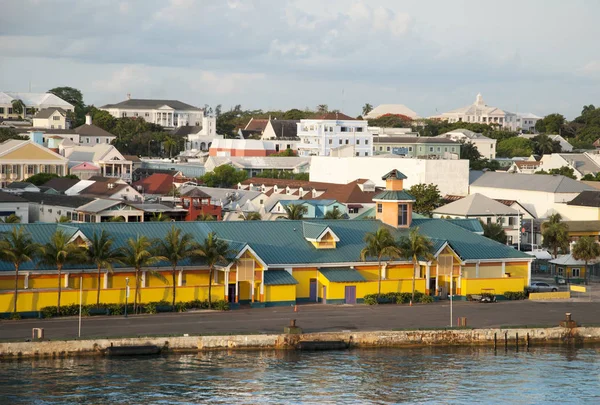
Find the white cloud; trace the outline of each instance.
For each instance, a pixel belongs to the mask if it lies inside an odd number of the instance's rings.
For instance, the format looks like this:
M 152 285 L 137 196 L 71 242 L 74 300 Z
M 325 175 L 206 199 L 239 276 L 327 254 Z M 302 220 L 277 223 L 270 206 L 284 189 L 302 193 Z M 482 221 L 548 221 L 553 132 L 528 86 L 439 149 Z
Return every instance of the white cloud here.
M 108 93 L 123 92 L 123 94 L 130 93 L 146 86 L 151 83 L 151 78 L 147 67 L 131 65 L 127 65 L 113 71 L 109 77 L 105 79 L 99 79 L 92 82 L 92 88 L 100 92 Z
M 244 92 L 249 86 L 256 86 L 260 87 L 266 78 L 266 75 L 259 73 L 220 73 L 209 71 L 200 72 L 199 80 L 191 79 L 192 87 L 196 90 L 217 95 L 226 95 L 238 92 Z
M 600 78 L 600 60 L 595 60 L 589 62 L 583 66 L 576 70 L 579 75 L 591 78 Z

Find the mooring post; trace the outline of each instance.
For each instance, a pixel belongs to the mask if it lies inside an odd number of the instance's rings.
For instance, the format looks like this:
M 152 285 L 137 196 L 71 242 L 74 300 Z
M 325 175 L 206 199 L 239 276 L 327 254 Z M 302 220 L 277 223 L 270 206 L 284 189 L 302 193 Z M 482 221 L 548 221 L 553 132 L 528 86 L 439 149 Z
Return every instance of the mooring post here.
M 527 333 L 526 338 L 526 346 L 528 350 L 530 346 L 530 337 L 529 333 Z
M 494 351 L 498 350 L 497 349 L 497 333 L 494 333 Z
M 505 351 L 509 350 L 508 349 L 508 340 L 507 336 L 508 332 L 505 332 L 504 340 L 505 346 Z
M 519 347 L 519 340 L 518 331 L 516 334 L 516 338 L 515 343 L 516 350 L 518 353 Z

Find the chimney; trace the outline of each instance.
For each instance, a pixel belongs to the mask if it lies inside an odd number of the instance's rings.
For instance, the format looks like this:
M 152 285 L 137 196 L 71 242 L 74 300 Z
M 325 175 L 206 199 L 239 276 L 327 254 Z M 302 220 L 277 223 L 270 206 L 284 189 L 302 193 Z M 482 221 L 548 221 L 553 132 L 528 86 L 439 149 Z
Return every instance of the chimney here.
M 92 125 L 92 118 L 90 114 L 88 114 L 90 113 L 86 114 L 85 119 L 85 124 L 88 125 Z
M 129 93 L 127 93 L 127 99 L 130 100 L 131 98 L 131 94 Z

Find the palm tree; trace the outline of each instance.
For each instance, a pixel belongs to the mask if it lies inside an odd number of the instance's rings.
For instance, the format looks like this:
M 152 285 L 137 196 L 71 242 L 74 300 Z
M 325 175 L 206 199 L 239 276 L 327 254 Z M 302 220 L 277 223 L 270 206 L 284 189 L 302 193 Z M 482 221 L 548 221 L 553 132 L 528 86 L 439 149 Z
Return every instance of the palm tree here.
M 552 249 L 553 257 L 556 258 L 558 254 L 558 249 L 566 250 L 569 244 L 568 225 L 560 221 L 563 219 L 559 213 L 552 214 L 548 221 L 542 224 L 542 228 L 543 246 Z
M 220 263 L 225 264 L 234 263 L 238 260 L 234 258 L 236 251 L 230 248 L 227 242 L 218 238 L 215 233 L 211 232 L 207 236 L 203 242 L 196 249 L 193 254 L 195 260 L 202 260 L 209 268 L 209 281 L 208 300 L 209 310 L 211 307 L 212 297 L 211 297 L 213 277 L 215 266 Z
M 173 296 L 172 301 L 173 311 L 175 311 L 176 295 L 176 288 L 177 284 L 176 280 L 177 274 L 177 267 L 180 261 L 190 257 L 198 247 L 197 243 L 195 242 L 192 234 L 188 233 L 182 235 L 181 229 L 177 228 L 173 225 L 172 226 L 165 238 L 157 241 L 157 253 L 160 257 L 161 260 L 169 261 L 172 267 Z
M 171 218 L 167 215 L 166 215 L 161 212 L 159 213 L 153 213 L 149 220 L 152 222 L 167 222 L 171 220 Z
M 5 234 L 0 242 L 0 256 L 2 260 L 10 262 L 14 265 L 15 273 L 14 307 L 13 309 L 13 313 L 17 313 L 18 285 L 18 280 L 19 270 L 22 264 L 28 262 L 32 261 L 39 252 L 39 245 L 33 242 L 30 234 L 26 232 L 23 227 L 14 226 L 10 233 Z
M 573 257 L 577 260 L 585 260 L 585 266 L 586 276 L 588 284 L 590 283 L 591 275 L 588 270 L 588 262 L 597 258 L 600 254 L 600 245 L 591 237 L 586 236 L 580 238 L 572 247 L 571 252 Z
M 287 219 L 294 220 L 299 220 L 303 219 L 304 215 L 307 214 L 308 210 L 306 206 L 299 204 L 289 204 L 284 207 L 287 215 Z
M 56 220 L 57 223 L 68 223 L 72 222 L 68 217 L 64 216 L 60 216 L 59 219 Z
M 160 258 L 155 256 L 151 249 L 153 244 L 148 237 L 137 235 L 137 238 L 128 238 L 124 253 L 123 264 L 134 269 L 135 271 L 135 278 L 134 313 L 137 313 L 140 294 L 141 269 L 155 264 L 160 261 Z M 161 277 L 158 272 L 151 272 L 151 274 Z
M 328 111 L 328 105 L 324 104 L 321 104 L 317 106 L 317 113 L 322 114 L 326 114 Z
M 246 221 L 262 220 L 262 217 L 260 213 L 255 211 L 250 212 L 246 213 L 248 214 L 242 213 L 238 216 L 238 219 L 242 219 Z
M 202 213 L 197 216 L 196 221 L 215 221 L 216 219 L 213 215 L 206 213 Z
M 360 255 L 361 261 L 366 261 L 370 257 L 377 258 L 378 264 L 378 297 L 381 293 L 382 269 L 381 261 L 385 258 L 391 259 L 400 257 L 401 253 L 393 237 L 388 229 L 382 226 L 377 231 L 365 234 L 365 240 L 366 246 L 361 250 Z
M 0 223 L 7 223 L 14 224 L 19 223 L 21 222 L 21 218 L 18 216 L 14 214 L 11 214 L 4 218 L 0 218 Z
M 20 99 L 17 99 L 13 100 L 11 104 L 12 104 L 13 113 L 15 114 L 22 115 L 26 115 L 24 114 L 25 110 L 25 105 Z
M 504 244 L 506 243 L 507 239 L 506 233 L 504 229 L 500 223 L 494 222 L 489 223 L 485 223 L 481 220 L 482 227 L 484 231 L 484 236 L 488 238 Z
M 163 147 L 167 150 L 169 151 L 169 158 L 172 158 L 172 149 L 177 146 L 177 143 L 172 137 L 168 136 L 165 139 L 164 143 L 163 141 Z
M 373 107 L 370 103 L 366 103 L 363 107 L 362 109 L 362 113 L 363 117 L 370 113 L 373 109 Z
M 62 270 L 65 264 L 72 263 L 80 263 L 86 261 L 85 250 L 73 242 L 69 241 L 70 237 L 62 230 L 58 230 L 50 237 L 50 241 L 40 248 L 40 263 L 52 266 L 56 266 L 58 273 L 58 287 L 57 310 L 57 315 L 60 315 L 60 308 L 62 288 Z
M 533 144 L 535 153 L 540 155 L 551 154 L 554 152 L 560 152 L 560 142 L 552 140 L 549 136 L 544 134 L 536 135 L 532 140 Z
M 97 305 L 99 308 L 100 302 L 100 296 L 101 290 L 100 286 L 101 280 L 101 270 L 104 268 L 112 272 L 113 270 L 113 265 L 123 263 L 123 250 L 120 248 L 113 248 L 114 240 L 105 230 L 102 230 L 100 234 L 94 232 L 86 252 L 89 261 L 97 266 Z
M 125 218 L 122 216 L 113 216 L 107 221 L 110 222 L 125 222 Z
M 435 259 L 432 252 L 433 244 L 429 238 L 421 234 L 418 227 L 411 229 L 408 237 L 403 236 L 400 241 L 400 248 L 402 257 L 411 258 L 413 265 L 412 290 L 412 301 L 414 302 L 417 267 L 419 258 L 430 261 Z
M 340 211 L 338 207 L 337 206 L 333 208 L 333 210 L 326 212 L 325 216 L 324 214 L 324 219 L 334 219 L 332 220 L 344 219 L 344 214 Z

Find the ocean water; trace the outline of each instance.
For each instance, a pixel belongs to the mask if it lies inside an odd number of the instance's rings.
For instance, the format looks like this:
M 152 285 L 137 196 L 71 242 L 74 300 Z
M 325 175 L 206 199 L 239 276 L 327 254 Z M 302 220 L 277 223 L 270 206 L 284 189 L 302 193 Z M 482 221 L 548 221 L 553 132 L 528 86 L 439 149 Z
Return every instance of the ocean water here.
M 600 346 L 572 347 L 546 346 L 515 352 L 483 347 L 396 349 L 359 349 L 335 352 L 260 351 L 223 351 L 195 354 L 126 358 L 73 358 L 65 359 L 8 361 L 0 362 L 0 404 L 371 404 L 426 403 L 461 404 L 470 403 L 497 404 L 600 404 Z

